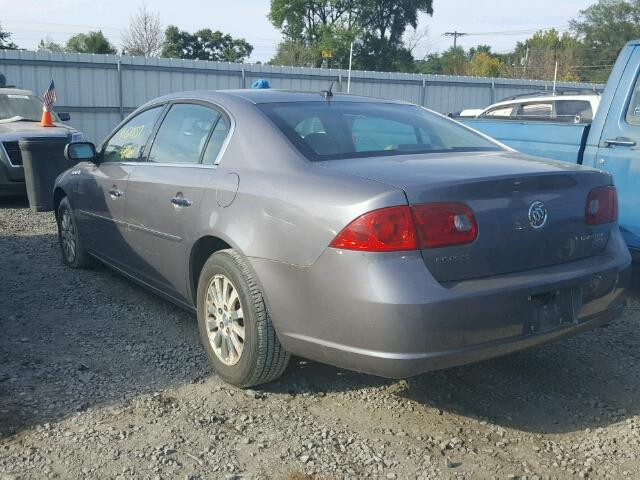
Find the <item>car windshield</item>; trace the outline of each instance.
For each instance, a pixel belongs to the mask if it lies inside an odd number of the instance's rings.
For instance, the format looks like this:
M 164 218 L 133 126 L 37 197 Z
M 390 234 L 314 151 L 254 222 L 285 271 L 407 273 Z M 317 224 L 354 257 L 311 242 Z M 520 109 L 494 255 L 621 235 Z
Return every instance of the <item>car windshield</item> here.
M 0 94 L 0 121 L 12 119 L 31 121 L 40 121 L 41 119 L 43 104 L 41 100 L 34 95 L 20 94 Z M 59 121 L 56 115 L 52 113 L 53 121 Z
M 263 104 L 259 106 L 265 113 L 308 159 L 313 161 L 423 153 L 485 151 L 501 151 L 502 147 L 453 121 L 414 105 L 365 102 L 323 102 L 296 102 Z

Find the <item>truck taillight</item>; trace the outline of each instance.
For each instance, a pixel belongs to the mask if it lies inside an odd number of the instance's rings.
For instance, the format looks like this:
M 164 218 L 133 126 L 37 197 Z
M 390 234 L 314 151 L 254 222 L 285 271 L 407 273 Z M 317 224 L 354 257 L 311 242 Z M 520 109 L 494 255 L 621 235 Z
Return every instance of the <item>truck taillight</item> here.
M 464 244 L 473 242 L 477 238 L 478 229 L 473 213 L 469 207 L 460 202 L 442 202 L 418 205 L 390 207 L 372 211 L 360 216 L 343 229 L 329 245 L 334 248 L 375 252 L 416 250 L 420 248 L 436 248 Z
M 597 225 L 615 222 L 618 215 L 617 192 L 615 186 L 608 186 L 604 187 L 598 187 L 591 190 L 588 194 L 585 209 L 585 221 L 587 225 Z

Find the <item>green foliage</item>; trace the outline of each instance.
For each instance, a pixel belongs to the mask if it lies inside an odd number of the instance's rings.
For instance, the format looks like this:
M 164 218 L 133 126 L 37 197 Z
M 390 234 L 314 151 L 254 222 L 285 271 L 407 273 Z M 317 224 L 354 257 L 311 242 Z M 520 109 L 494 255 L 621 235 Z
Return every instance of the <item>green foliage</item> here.
M 605 82 L 620 50 L 627 41 L 640 37 L 640 0 L 600 0 L 581 12 L 577 18 L 570 22 L 570 32 L 559 32 L 554 29 L 539 31 L 524 41 L 518 42 L 513 51 L 505 54 L 494 54 L 489 45 L 479 45 L 466 51 L 462 48 L 450 49 L 441 53 L 431 53 L 421 60 L 413 60 L 411 42 L 404 43 L 403 36 L 408 27 L 416 27 L 419 13 L 433 14 L 433 0 L 271 0 L 270 20 L 286 37 L 270 64 L 323 65 L 321 50 L 331 50 L 334 55 L 328 65 L 335 67 L 348 67 L 349 44 L 354 41 L 354 68 L 384 71 L 400 71 L 458 75 L 505 76 L 516 78 L 553 79 L 557 62 L 559 80 Z
M 480 51 L 475 53 L 474 53 L 468 64 L 466 72 L 466 75 L 486 77 L 504 77 L 507 73 L 507 68 L 504 62 L 498 58 L 490 56 L 489 52 Z
M 14 42 L 10 41 L 11 35 L 12 34 L 8 32 L 3 30 L 2 29 L 0 24 L 0 50 L 5 49 L 9 50 L 13 49 L 17 49 L 18 47 Z
M 600 0 L 599 2 L 580 12 L 579 17 L 570 22 L 570 28 L 581 42 L 580 57 L 584 65 L 597 66 L 582 69 L 583 77 L 591 81 L 606 81 L 611 67 L 601 67 L 605 65 L 613 65 L 621 48 L 629 41 L 640 37 L 640 0 Z
M 116 54 L 117 52 L 115 48 L 108 40 L 101 31 L 91 31 L 87 33 L 80 33 L 73 36 L 68 40 L 65 47 L 65 51 L 69 52 L 103 54 Z
M 508 75 L 508 70 L 507 66 L 500 56 L 492 53 L 490 46 L 484 45 L 479 45 L 466 51 L 461 47 L 456 48 L 452 47 L 441 54 L 431 54 L 423 62 L 417 62 L 417 70 L 422 73 L 431 73 L 451 75 L 463 75 L 489 77 L 504 77 Z
M 293 40 L 285 40 L 278 45 L 276 55 L 268 63 L 274 65 L 299 66 L 307 66 L 305 67 L 315 66 L 317 60 L 315 52 L 313 48 L 304 42 Z
M 55 42 L 48 37 L 44 39 L 41 39 L 38 45 L 37 49 L 38 51 L 55 52 L 57 53 L 65 51 L 64 46 L 60 44 Z
M 291 60 L 291 56 L 284 53 L 292 51 L 292 46 L 306 45 L 315 66 L 323 65 L 322 50 L 329 50 L 334 54 L 328 64 L 334 67 L 347 67 L 351 41 L 354 42 L 354 68 L 376 70 L 399 70 L 410 71 L 414 69 L 413 58 L 410 51 L 403 45 L 402 36 L 408 26 L 416 27 L 419 13 L 424 12 L 432 15 L 432 0 L 271 0 L 270 21 L 284 34 L 285 39 L 276 56 L 270 63 L 278 64 L 285 60 Z
M 216 61 L 241 62 L 251 55 L 254 47 L 243 39 L 234 39 L 231 35 L 205 28 L 192 34 L 188 32 L 179 30 L 176 26 L 170 25 L 165 32 L 165 43 L 161 56 L 166 57 Z

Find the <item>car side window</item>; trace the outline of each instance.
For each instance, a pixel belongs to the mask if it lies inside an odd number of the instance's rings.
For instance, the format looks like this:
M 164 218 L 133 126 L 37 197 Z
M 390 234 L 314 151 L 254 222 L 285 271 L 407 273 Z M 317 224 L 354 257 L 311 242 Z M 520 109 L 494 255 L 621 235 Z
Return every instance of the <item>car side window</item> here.
M 214 165 L 224 142 L 229 132 L 229 123 L 225 117 L 221 115 L 218 120 L 207 144 L 203 159 L 203 164 L 208 165 Z
M 103 148 L 102 153 L 102 161 L 107 162 L 117 162 L 138 161 L 141 155 L 160 113 L 164 107 L 163 105 L 145 110 L 130 120 L 115 133 L 107 142 Z
M 213 108 L 197 104 L 179 104 L 172 105 L 156 134 L 149 156 L 148 161 L 158 163 L 181 164 L 198 164 L 210 132 L 219 117 L 219 113 Z
M 632 97 L 627 109 L 625 117 L 628 124 L 635 125 L 640 125 L 640 75 L 639 75 L 634 86 Z
M 520 105 L 516 113 L 517 117 L 552 117 L 553 113 L 553 104 L 550 100 L 549 102 L 529 103 Z
M 593 118 L 593 111 L 590 102 L 585 100 L 556 100 L 556 114 L 559 119 L 571 120 L 577 116 L 579 116 L 581 121 L 591 121 Z
M 481 116 L 494 117 L 507 117 L 511 116 L 513 109 L 513 105 L 507 105 L 509 106 L 505 106 L 497 107 L 488 111 L 484 114 Z

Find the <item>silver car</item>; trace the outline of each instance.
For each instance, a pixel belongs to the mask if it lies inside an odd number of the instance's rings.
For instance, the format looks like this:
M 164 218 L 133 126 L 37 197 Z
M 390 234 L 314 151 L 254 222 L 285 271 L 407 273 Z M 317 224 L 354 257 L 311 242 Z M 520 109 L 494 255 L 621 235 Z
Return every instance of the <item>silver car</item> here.
M 58 178 L 54 193 L 63 263 L 76 268 L 89 266 L 97 259 L 171 301 L 197 313 L 201 341 L 219 375 L 232 384 L 245 387 L 277 379 L 284 371 L 291 354 L 379 376 L 399 378 L 501 355 L 592 329 L 614 320 L 624 306 L 622 295 L 631 259 L 617 226 L 617 199 L 611 176 L 603 171 L 527 157 L 445 117 L 411 104 L 353 96 L 261 90 L 183 92 L 159 98 L 134 111 L 97 149 L 88 142 L 67 145 L 67 156 L 80 162 Z

